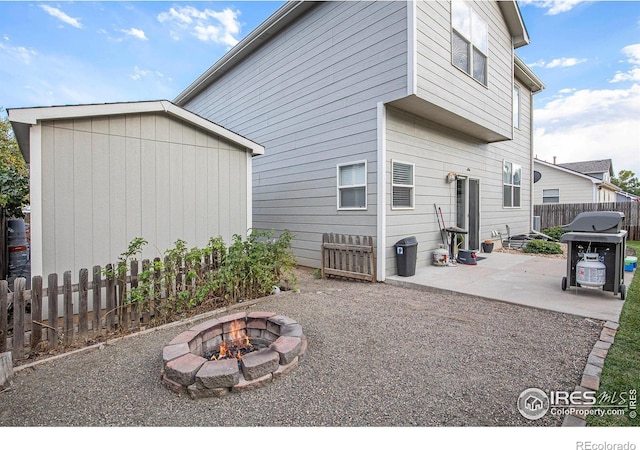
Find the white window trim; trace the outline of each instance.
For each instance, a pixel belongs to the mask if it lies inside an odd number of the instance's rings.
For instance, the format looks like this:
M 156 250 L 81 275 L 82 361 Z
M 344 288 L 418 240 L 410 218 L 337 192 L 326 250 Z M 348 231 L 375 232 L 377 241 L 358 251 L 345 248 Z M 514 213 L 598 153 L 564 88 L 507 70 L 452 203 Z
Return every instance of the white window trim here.
M 502 207 L 505 209 L 522 209 L 522 166 L 511 161 L 503 160 L 502 167 L 501 176 L 504 177 L 504 165 L 507 163 L 511 163 L 512 167 L 512 174 L 511 183 L 505 183 L 502 177 Z M 506 206 L 504 196 L 504 186 L 510 186 L 512 195 L 511 198 L 511 206 Z M 514 200 L 513 194 L 514 192 L 514 186 L 518 186 L 520 189 L 520 206 L 513 206 Z M 520 185 L 513 184 L 513 171 L 514 165 L 520 169 Z
M 360 160 L 346 163 L 341 163 L 336 166 L 336 192 L 337 210 L 340 211 L 359 210 L 357 211 L 367 210 L 368 204 L 368 194 L 367 179 L 368 173 L 367 164 L 367 160 Z M 356 187 L 365 187 L 365 202 L 364 207 L 340 207 L 340 190 L 344 188 L 353 188 Z M 364 184 L 359 184 L 340 186 L 340 168 L 346 166 L 360 165 L 358 164 L 364 164 L 365 178 Z
M 391 210 L 415 210 L 415 164 L 403 161 L 395 160 L 391 160 Z M 412 181 L 411 185 L 399 184 L 395 184 L 393 181 L 393 167 L 395 163 L 407 165 L 412 167 Z M 413 206 L 407 207 L 402 206 L 398 207 L 394 206 L 393 192 L 393 188 L 397 186 L 400 187 L 411 187 L 411 205 Z

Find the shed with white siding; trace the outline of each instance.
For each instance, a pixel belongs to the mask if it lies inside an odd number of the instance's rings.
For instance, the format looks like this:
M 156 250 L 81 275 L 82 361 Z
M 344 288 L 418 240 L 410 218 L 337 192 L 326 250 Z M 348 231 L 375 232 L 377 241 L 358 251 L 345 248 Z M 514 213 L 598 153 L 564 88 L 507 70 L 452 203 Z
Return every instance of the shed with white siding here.
M 149 242 L 143 258 L 159 257 L 179 239 L 186 241 L 188 246 L 204 246 L 211 237 L 221 236 L 228 243 L 234 234 L 245 236 L 252 224 L 251 157 L 265 153 L 262 146 L 168 101 L 151 101 L 8 109 L 8 114 L 21 150 L 30 168 L 31 235 L 31 275 L 60 274 L 68 270 L 77 275 L 79 269 L 116 262 L 133 238 L 142 237 Z

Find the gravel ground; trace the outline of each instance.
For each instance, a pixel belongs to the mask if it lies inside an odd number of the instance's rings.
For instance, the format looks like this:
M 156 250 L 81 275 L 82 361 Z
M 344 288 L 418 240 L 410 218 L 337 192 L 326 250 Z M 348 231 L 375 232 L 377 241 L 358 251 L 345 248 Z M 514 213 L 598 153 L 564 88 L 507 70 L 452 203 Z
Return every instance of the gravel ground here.
M 298 369 L 263 388 L 226 397 L 194 400 L 171 392 L 160 384 L 161 349 L 176 335 L 192 326 L 192 321 L 105 344 L 103 348 L 74 354 L 18 371 L 11 387 L 0 393 L 0 426 L 21 426 L 222 427 L 278 427 L 283 426 L 310 427 L 553 426 L 561 425 L 562 418 L 547 417 L 533 422 L 523 418 L 516 409 L 517 396 L 526 388 L 536 387 L 547 390 L 571 390 L 579 383 L 587 357 L 599 335 L 601 323 L 572 316 L 461 295 L 441 295 L 387 285 L 335 280 L 316 280 L 310 270 L 298 271 L 300 293 L 289 292 L 262 300 L 249 309 L 278 312 L 300 322 L 310 346 Z

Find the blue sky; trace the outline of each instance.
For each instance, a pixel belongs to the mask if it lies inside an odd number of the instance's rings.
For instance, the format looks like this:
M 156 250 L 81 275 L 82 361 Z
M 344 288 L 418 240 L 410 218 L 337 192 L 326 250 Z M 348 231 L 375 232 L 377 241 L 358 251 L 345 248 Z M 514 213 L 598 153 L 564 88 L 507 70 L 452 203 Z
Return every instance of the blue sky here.
M 208 2 L 166 1 L 47 2 L 33 1 L 0 1 L 0 106 L 5 108 L 174 98 L 231 47 L 255 28 L 284 2 L 263 1 Z M 562 162 L 607 158 L 613 159 L 615 171 L 629 169 L 640 175 L 640 1 L 531 1 L 518 2 L 532 43 L 516 52 L 545 83 L 546 89 L 535 96 L 535 153 L 542 160 Z

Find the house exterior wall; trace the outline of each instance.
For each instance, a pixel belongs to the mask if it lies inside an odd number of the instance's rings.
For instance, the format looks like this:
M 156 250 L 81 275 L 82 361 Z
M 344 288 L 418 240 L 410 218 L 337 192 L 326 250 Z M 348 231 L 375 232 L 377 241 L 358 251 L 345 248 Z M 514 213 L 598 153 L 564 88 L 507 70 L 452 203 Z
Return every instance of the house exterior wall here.
M 543 204 L 543 190 L 548 189 L 559 189 L 559 203 L 591 203 L 598 200 L 594 195 L 595 184 L 590 180 L 582 176 L 572 174 L 565 171 L 534 162 L 534 170 L 538 171 L 541 175 L 540 180 L 534 184 L 534 204 Z
M 512 39 L 497 2 L 467 2 L 488 26 L 488 59 L 487 86 L 483 85 L 452 64 L 452 43 L 451 2 L 439 1 L 416 2 L 416 26 L 417 40 L 416 51 L 417 95 L 430 103 L 478 124 L 508 139 L 512 137 L 512 121 L 513 51 Z
M 392 2 L 324 2 L 314 7 L 251 54 L 183 107 L 264 145 L 266 155 L 253 158 L 253 226 L 261 229 L 290 230 L 295 236 L 292 245 L 299 264 L 319 268 L 322 234 L 328 232 L 376 236 L 377 104 L 407 94 L 407 3 Z M 339 211 L 337 207 L 337 164 L 367 160 L 367 210 Z
M 178 120 L 156 113 L 149 113 L 55 121 L 46 121 L 41 124 L 42 271 L 41 276 L 71 270 L 76 277 L 79 269 L 115 262 L 133 238 L 141 237 L 150 242 L 142 258 L 154 258 L 173 245 L 178 238 L 186 241 L 188 246 L 202 246 L 212 237 L 221 235 L 228 243 L 234 233 L 245 235 L 249 223 L 246 209 L 251 158 L 244 149 Z
M 387 187 L 386 212 L 386 276 L 394 275 L 396 271 L 394 244 L 406 236 L 415 236 L 418 242 L 418 252 L 417 267 L 431 264 L 432 253 L 442 242 L 438 220 L 434 206 L 434 202 L 442 211 L 446 226 L 456 225 L 456 183 L 446 183 L 446 177 L 449 172 L 479 180 L 480 192 L 480 240 L 490 239 L 492 230 L 506 231 L 506 224 L 514 234 L 530 232 L 531 188 L 531 154 L 529 142 L 530 122 L 528 115 L 530 110 L 530 96 L 523 95 L 521 112 L 527 114 L 520 119 L 521 127 L 515 131 L 513 141 L 487 144 L 408 113 L 391 107 L 387 111 L 386 171 L 387 180 L 391 180 L 391 160 L 415 164 L 415 208 L 411 210 L 392 210 L 391 205 L 391 186 Z M 520 208 L 504 208 L 502 195 L 502 168 L 504 159 L 522 167 L 521 204 Z

